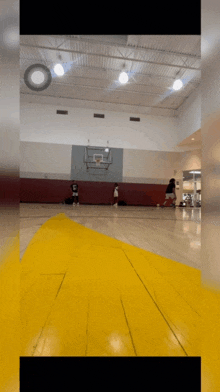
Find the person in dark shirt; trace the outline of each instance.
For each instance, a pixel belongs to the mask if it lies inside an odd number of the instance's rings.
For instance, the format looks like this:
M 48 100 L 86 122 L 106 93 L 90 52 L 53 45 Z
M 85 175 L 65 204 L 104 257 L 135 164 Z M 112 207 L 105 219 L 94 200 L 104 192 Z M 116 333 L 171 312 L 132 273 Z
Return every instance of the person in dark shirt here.
M 173 201 L 174 202 L 170 205 L 173 207 L 175 207 L 176 196 L 175 189 L 175 179 L 173 178 L 171 178 L 168 185 L 166 190 L 165 201 L 161 207 L 165 207 L 166 204 L 169 199 L 172 199 Z
M 77 183 L 74 181 L 76 180 L 74 180 L 70 187 L 71 187 L 73 200 L 73 206 L 75 206 L 75 200 L 78 206 L 79 205 L 78 192 L 79 188 Z

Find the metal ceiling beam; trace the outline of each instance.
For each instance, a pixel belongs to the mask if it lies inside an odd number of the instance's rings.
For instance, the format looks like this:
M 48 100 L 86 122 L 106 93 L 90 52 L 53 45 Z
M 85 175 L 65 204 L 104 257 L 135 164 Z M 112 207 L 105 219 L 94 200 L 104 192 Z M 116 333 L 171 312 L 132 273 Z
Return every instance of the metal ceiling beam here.
M 189 95 L 185 97 L 181 104 L 175 109 L 178 110 L 179 110 L 182 105 L 184 104 L 187 99 L 188 98 L 190 98 L 188 97 L 192 94 L 190 93 Z
M 152 95 L 161 96 L 164 94 L 162 93 L 156 93 L 140 92 L 133 90 L 128 90 L 124 89 L 124 90 L 116 88 L 101 87 L 97 86 L 85 85 L 70 83 L 66 83 L 53 81 L 53 85 L 62 85 L 73 86 L 81 88 L 81 87 L 94 89 L 101 90 L 103 91 L 104 89 L 107 93 L 109 91 L 114 92 L 115 90 L 116 94 L 118 92 L 134 94 L 145 95 Z M 179 95 L 175 97 L 175 98 L 186 98 L 186 96 L 177 94 Z M 172 95 L 173 99 L 174 97 L 173 95 Z
M 196 71 L 201 71 L 201 69 L 187 66 L 172 64 L 165 63 L 161 62 L 158 62 L 143 60 L 134 59 L 130 58 L 126 58 L 126 60 L 118 56 L 107 55 L 103 54 L 91 53 L 69 49 L 63 49 L 59 48 L 59 49 L 54 48 L 41 45 L 37 45 L 37 46 L 29 44 L 22 44 L 21 42 L 20 46 L 29 47 L 31 47 L 37 49 L 42 49 L 52 51 L 56 51 L 70 53 L 74 53 L 82 55 L 94 56 L 99 57 L 110 58 L 123 61 L 128 61 L 140 63 L 155 65 L 158 65 L 181 69 L 188 69 Z
M 56 97 L 52 95 L 47 95 L 41 94 L 41 97 L 50 97 L 55 99 L 59 98 L 64 99 L 69 99 L 82 101 L 93 102 L 104 104 L 110 104 L 120 106 L 118 105 L 123 105 L 132 107 L 145 108 L 163 109 L 175 111 L 177 109 L 173 108 L 162 107 L 152 106 L 146 106 L 130 104 L 113 102 L 102 101 L 94 100 L 94 101 L 82 99 L 80 98 L 70 97 L 66 97 L 62 96 Z M 25 95 L 40 96 L 37 94 L 27 93 L 21 92 L 21 94 Z
M 98 89 L 103 89 L 101 90 L 107 89 L 113 92 L 114 88 L 108 89 L 108 87 L 103 87 L 87 85 L 81 85 L 72 83 L 58 82 L 53 81 L 53 85 L 65 85 L 72 86 L 89 88 Z M 151 92 L 152 93 L 144 92 L 140 92 L 133 90 L 125 90 L 127 89 L 121 90 L 117 88 L 117 90 L 116 91 L 128 93 L 132 93 L 144 95 L 156 95 L 160 96 L 162 95 L 161 93 L 157 93 Z M 101 78 L 92 78 L 85 76 L 80 76 L 76 75 L 75 77 L 74 75 L 69 77 L 75 78 L 95 80 L 103 80 L 107 81 L 107 79 Z M 149 88 L 147 87 L 154 88 L 161 88 L 155 85 L 139 84 L 138 85 L 135 81 L 135 86 L 139 86 Z M 187 96 L 180 94 L 182 95 L 177 94 L 179 95 L 175 98 L 183 97 L 185 101 L 185 98 L 189 97 Z M 170 87 L 165 87 L 163 88 L 167 89 Z
M 72 74 L 74 75 L 68 75 L 69 78 L 77 78 L 81 79 L 97 80 L 101 81 L 112 82 L 113 80 L 109 78 L 104 78 L 98 77 L 100 78 L 94 77 L 76 75 Z M 140 84 L 135 82 L 135 86 L 148 87 L 153 87 L 160 88 L 162 87 L 152 84 L 143 84 L 145 83 Z M 145 74 L 135 73 L 135 75 L 151 77 L 153 77 L 153 75 L 149 75 Z M 96 67 L 92 67 L 80 66 L 80 68 L 84 68 L 97 69 Z M 32 62 L 33 63 L 32 59 L 24 58 L 20 59 L 23 60 L 28 60 Z M 108 69 L 108 71 L 117 72 L 119 72 L 116 70 Z M 169 77 L 166 78 L 174 80 L 173 79 L 175 78 Z M 43 60 L 37 60 L 35 59 L 36 62 L 39 62 Z M 188 83 L 194 84 L 197 82 L 190 82 Z M 159 77 L 163 78 L 164 77 L 159 75 Z M 158 76 L 156 75 L 154 75 L 154 78 Z M 25 71 L 26 70 L 21 71 L 24 73 Z M 127 84 L 130 84 L 130 82 L 127 82 Z M 170 87 L 166 87 L 164 88 L 168 88 Z M 102 69 L 103 71 L 105 70 L 103 69 Z M 103 88 L 105 88 L 104 86 Z
M 174 81 L 175 77 L 165 75 L 153 74 L 149 74 L 134 72 L 134 75 L 141 76 L 141 77 L 156 78 L 169 79 L 173 81 Z M 85 68 L 89 69 L 96 70 L 106 71 L 107 69 L 98 67 L 81 65 L 75 65 L 75 68 Z M 108 71 L 115 73 L 117 72 L 117 73 L 121 71 L 119 68 L 118 70 L 109 68 L 108 67 Z M 31 62 L 33 65 L 33 59 L 30 58 L 30 59 L 23 57 L 20 58 Z M 198 84 L 201 82 L 197 82 L 193 80 L 192 80 L 187 83 L 194 84 Z M 49 60 L 47 60 L 47 63 L 53 63 L 53 61 Z M 94 78 L 92 79 L 97 79 L 104 80 L 103 78 Z M 35 59 L 34 61 L 42 61 L 42 59 L 40 60 Z M 83 76 L 83 78 L 87 78 L 87 76 Z M 76 75 L 76 77 L 81 77 L 77 75 Z M 107 80 L 106 78 L 105 80 Z
M 128 44 L 124 45 L 122 44 L 118 44 L 111 42 L 94 41 L 87 39 L 82 38 L 78 39 L 73 37 L 66 37 L 71 40 L 73 42 L 87 43 L 95 45 L 106 45 L 118 48 L 123 48 L 145 53 L 148 52 L 153 52 L 165 55 L 170 55 L 178 57 L 187 57 L 196 60 L 201 60 L 201 56 L 199 56 L 177 52 L 168 51 L 160 49 L 146 48 L 135 46 L 130 45 Z M 59 37 L 59 36 L 49 35 L 52 37 Z M 65 35 L 60 35 L 60 38 L 61 37 L 65 37 Z

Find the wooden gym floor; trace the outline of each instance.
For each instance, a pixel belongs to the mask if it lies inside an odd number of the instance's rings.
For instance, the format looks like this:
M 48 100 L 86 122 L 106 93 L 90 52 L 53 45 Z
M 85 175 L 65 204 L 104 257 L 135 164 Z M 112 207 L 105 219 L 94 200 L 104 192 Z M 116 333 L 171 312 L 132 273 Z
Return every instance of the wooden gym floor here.
M 204 391 L 220 391 L 218 374 L 220 338 L 218 323 L 219 317 L 219 294 L 201 287 L 200 261 L 201 231 L 201 209 L 182 209 L 143 207 L 78 206 L 20 204 L 20 213 L 21 301 L 20 306 L 21 332 L 21 355 L 34 356 L 202 356 Z

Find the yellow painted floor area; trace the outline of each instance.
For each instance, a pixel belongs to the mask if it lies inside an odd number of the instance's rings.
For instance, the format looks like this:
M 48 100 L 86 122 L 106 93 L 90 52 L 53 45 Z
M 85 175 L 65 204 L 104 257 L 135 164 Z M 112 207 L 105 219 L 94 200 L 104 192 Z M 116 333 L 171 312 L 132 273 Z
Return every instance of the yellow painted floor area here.
M 87 228 L 71 220 L 61 213 L 45 222 L 32 239 L 22 258 L 21 289 L 21 356 L 202 356 L 204 391 L 211 392 L 220 391 L 220 381 L 218 376 L 220 339 L 219 328 L 219 294 L 201 288 L 200 271 L 190 267 L 122 242 Z
M 19 366 L 20 344 L 20 273 L 19 250 L 19 234 L 15 238 L 11 238 L 5 243 L 3 252 L 1 253 L 0 264 L 0 392 L 15 392 L 19 391 Z

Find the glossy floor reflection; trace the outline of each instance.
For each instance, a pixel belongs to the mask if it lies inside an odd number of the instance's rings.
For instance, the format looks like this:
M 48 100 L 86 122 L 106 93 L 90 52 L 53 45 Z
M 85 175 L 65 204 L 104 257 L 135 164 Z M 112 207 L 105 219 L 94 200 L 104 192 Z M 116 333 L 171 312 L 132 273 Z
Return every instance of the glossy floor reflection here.
M 152 207 L 124 207 L 98 206 L 81 205 L 77 207 L 58 205 L 36 204 L 20 204 L 20 255 L 22 257 L 29 242 L 34 234 L 46 220 L 60 212 L 64 212 L 71 219 L 87 227 L 129 244 L 196 268 L 200 268 L 201 260 L 201 208 L 191 209 L 176 209 L 168 208 L 163 209 Z
M 12 244 L 14 240 L 19 234 L 19 206 L 15 207 L 11 207 L 1 206 L 0 211 L 0 264 L 1 262 L 1 258 L 4 257 L 4 253 L 6 248 L 10 247 L 10 244 Z

